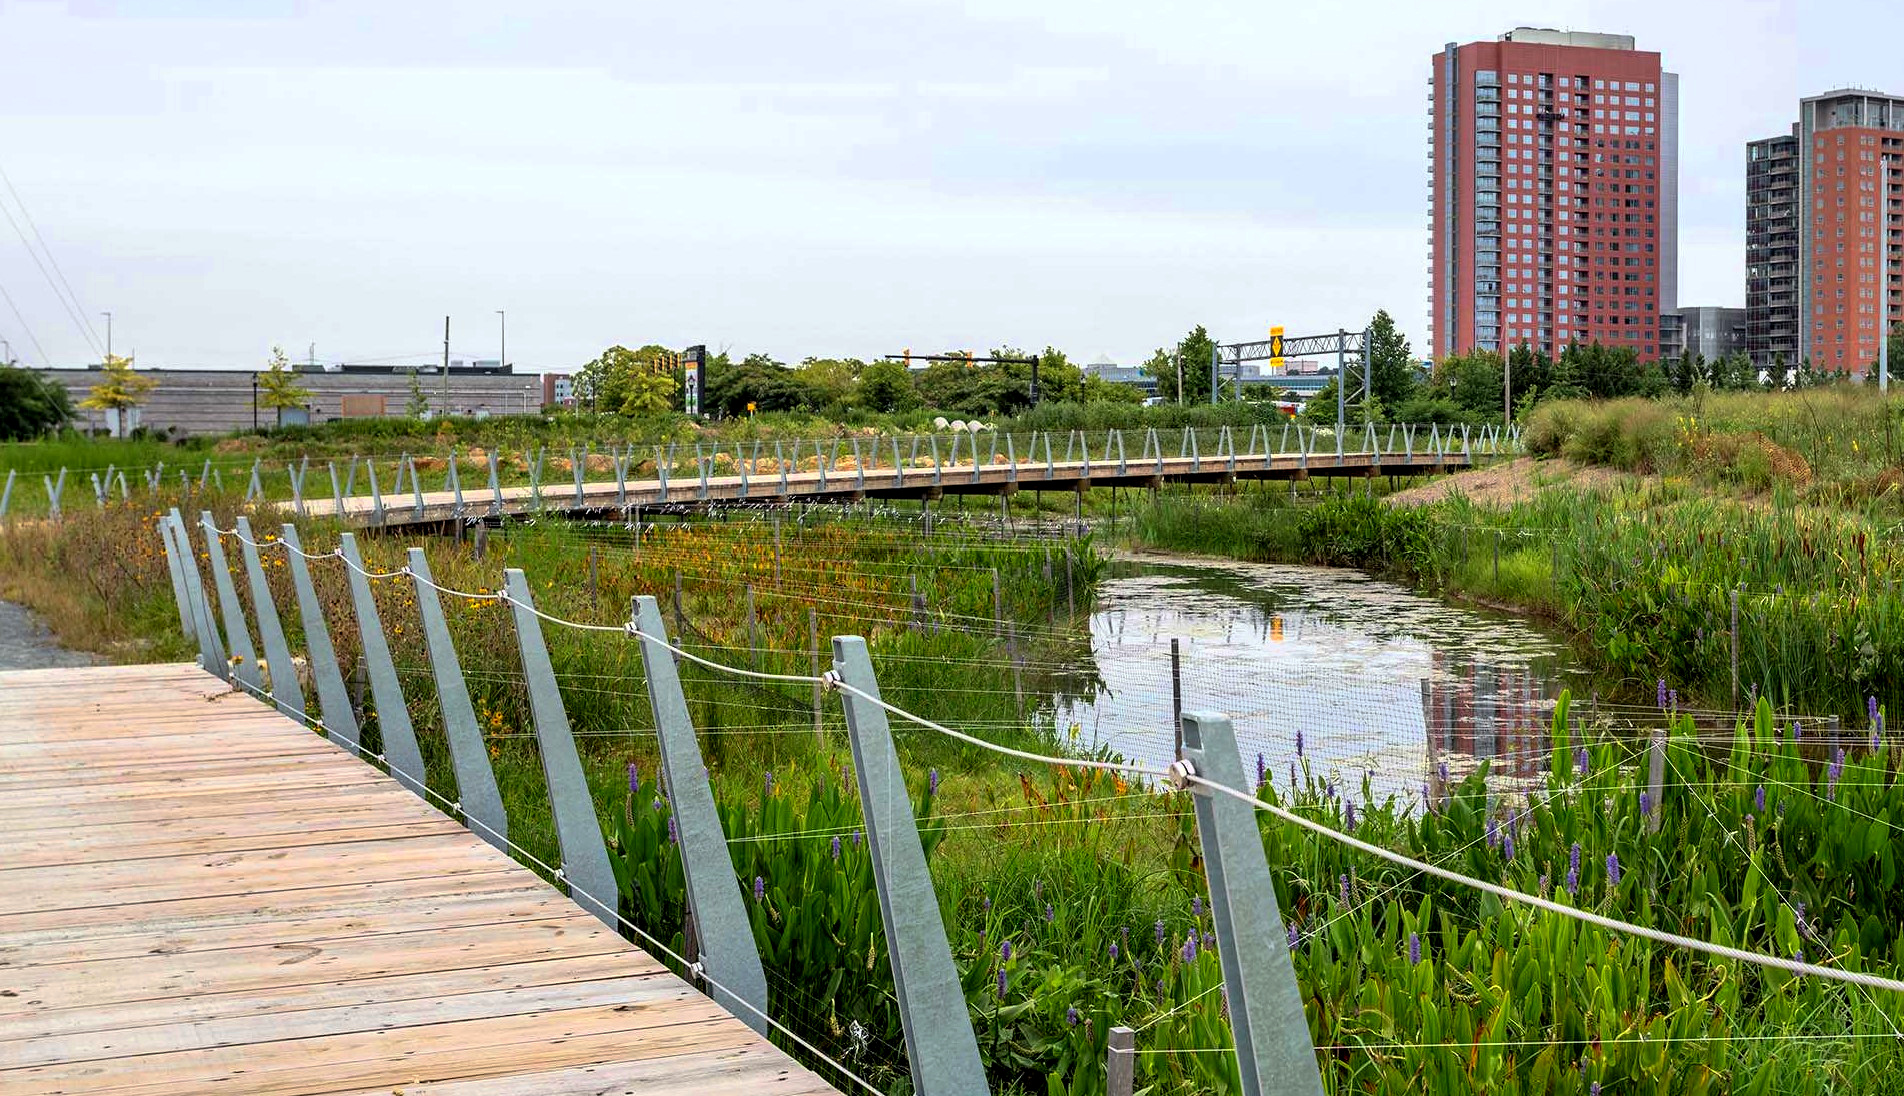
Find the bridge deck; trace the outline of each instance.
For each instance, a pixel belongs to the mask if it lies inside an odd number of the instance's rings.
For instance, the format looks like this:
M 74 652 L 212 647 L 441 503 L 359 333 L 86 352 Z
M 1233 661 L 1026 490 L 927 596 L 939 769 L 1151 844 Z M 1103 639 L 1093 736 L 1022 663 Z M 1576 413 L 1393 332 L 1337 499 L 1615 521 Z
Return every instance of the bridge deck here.
M 825 1093 L 835 1091 L 540 880 L 380 773 L 191 665 L 0 672 L 0 994 L 0 1093 L 339 1093 L 478 1096 L 560 1093 Z
M 1092 487 L 1146 487 L 1168 482 L 1223 482 L 1241 479 L 1281 480 L 1320 477 L 1439 474 L 1471 467 L 1472 458 L 1458 450 L 1442 454 L 1431 452 L 1330 452 L 1146 458 L 1141 460 L 1008 461 L 1005 454 L 977 465 L 872 465 L 862 469 L 849 463 L 829 471 L 748 470 L 748 474 L 673 474 L 666 480 L 630 477 L 624 484 L 590 473 L 578 494 L 571 475 L 556 474 L 538 487 L 508 486 L 493 491 L 484 483 L 465 482 L 459 496 L 447 490 L 418 490 L 415 483 L 400 491 L 326 498 L 319 487 L 311 486 L 302 505 L 313 516 L 335 516 L 341 512 L 346 520 L 379 522 L 394 525 L 444 521 L 463 516 L 528 513 L 535 510 L 596 511 L 638 506 L 687 505 L 708 502 L 780 503 L 873 497 L 930 498 L 948 494 L 1008 494 L 1023 490 L 1074 491 Z

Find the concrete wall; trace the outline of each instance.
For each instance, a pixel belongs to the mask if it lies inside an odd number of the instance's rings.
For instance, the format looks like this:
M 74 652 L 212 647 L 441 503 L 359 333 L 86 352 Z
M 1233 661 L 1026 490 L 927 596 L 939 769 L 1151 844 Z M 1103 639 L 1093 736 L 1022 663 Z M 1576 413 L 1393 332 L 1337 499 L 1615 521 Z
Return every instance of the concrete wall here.
M 223 370 L 140 370 L 159 381 L 141 410 L 140 423 L 154 432 L 173 428 L 183 434 L 214 434 L 253 427 L 252 372 Z M 343 417 L 346 396 L 358 407 L 377 402 L 362 397 L 382 397 L 387 416 L 405 415 L 410 398 L 410 374 L 298 373 L 298 383 L 313 393 L 309 401 L 311 423 L 320 423 Z M 461 375 L 450 374 L 448 408 L 457 415 L 484 412 L 495 415 L 533 413 L 542 406 L 543 384 L 539 374 Z M 102 376 L 98 370 L 54 369 L 41 372 L 65 385 L 77 405 Z M 422 374 L 418 376 L 433 411 L 444 409 L 442 375 Z M 83 426 L 105 429 L 104 412 L 80 411 Z M 271 426 L 277 418 L 272 410 L 260 407 L 255 418 L 259 425 Z

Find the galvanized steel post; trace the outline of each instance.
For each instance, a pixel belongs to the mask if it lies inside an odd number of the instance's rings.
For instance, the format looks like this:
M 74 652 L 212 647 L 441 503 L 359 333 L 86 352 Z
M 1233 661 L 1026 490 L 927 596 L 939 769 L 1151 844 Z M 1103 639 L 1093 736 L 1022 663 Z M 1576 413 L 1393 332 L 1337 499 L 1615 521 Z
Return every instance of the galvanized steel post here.
M 1253 808 L 1239 800 L 1195 785 L 1194 804 L 1232 1030 L 1244 1096 L 1285 1096 L 1324 1092 L 1301 996 Z M 1229 717 L 1205 713 L 1184 713 L 1182 756 L 1204 780 L 1248 794 L 1249 790 Z
M 846 691 L 843 698 L 856 774 L 914 1090 L 920 1096 L 965 1096 L 990 1092 L 958 974 L 951 957 L 944 926 L 884 709 L 866 698 Z M 879 693 L 863 637 L 839 635 L 833 639 L 835 670 L 844 683 L 877 699 Z
M 498 849 L 508 852 L 506 811 L 502 801 L 428 563 L 422 548 L 412 546 L 408 551 L 408 567 L 414 583 L 416 600 L 426 639 L 458 791 L 458 805 L 473 832 Z
M 693 919 L 702 963 L 713 999 L 764 1037 L 772 1033 L 767 1021 L 767 987 L 750 920 L 734 874 L 727 843 L 672 652 L 666 646 L 665 624 L 656 598 L 644 595 L 634 598 L 632 621 L 637 630 L 660 751 L 663 774 L 679 840 L 690 915 Z
M 322 723 L 330 740 L 354 749 L 360 744 L 360 733 L 338 664 L 327 626 L 294 525 L 286 523 L 281 526 L 281 539 L 297 597 L 306 645 L 307 657 L 319 703 Z
M 346 532 L 340 536 L 340 553 L 347 565 L 347 577 L 360 633 L 363 656 L 370 681 L 383 748 L 383 754 L 392 776 L 421 796 L 426 785 L 426 772 L 405 699 L 395 669 L 367 575 L 353 534 Z
M 231 677 L 259 692 L 264 690 L 255 649 L 251 642 L 242 606 L 230 573 L 229 563 L 211 511 L 201 511 L 201 526 L 211 564 L 211 569 L 230 654 L 235 657 Z
M 162 519 L 158 524 L 180 620 L 181 630 L 186 639 L 193 641 L 198 639 L 190 598 L 184 583 L 183 567 L 189 565 L 189 547 L 181 550 L 174 538 L 170 521 Z
M 535 728 L 562 860 L 561 873 L 571 896 L 611 928 L 618 928 L 618 891 L 600 827 L 535 611 L 529 585 L 521 569 L 511 568 L 505 570 L 505 589 L 511 601 Z
M 214 616 L 206 596 L 191 537 L 178 509 L 172 508 L 167 519 L 172 527 L 173 539 L 180 549 L 186 587 L 200 649 L 200 661 L 202 668 L 223 679 L 230 680 L 230 668 Z
M 284 714 L 300 720 L 305 719 L 305 701 L 291 657 L 271 590 L 263 569 L 252 530 L 245 515 L 236 518 L 236 527 L 261 641 L 265 651 L 265 666 L 270 672 L 269 694 L 275 706 Z

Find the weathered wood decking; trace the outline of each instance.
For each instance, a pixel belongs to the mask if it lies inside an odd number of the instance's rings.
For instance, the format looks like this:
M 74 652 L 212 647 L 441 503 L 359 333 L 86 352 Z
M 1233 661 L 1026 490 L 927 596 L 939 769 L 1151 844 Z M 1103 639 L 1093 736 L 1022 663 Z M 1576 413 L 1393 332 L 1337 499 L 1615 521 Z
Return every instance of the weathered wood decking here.
M 192 665 L 0 672 L 0 1093 L 338 1093 L 487 1096 L 557 1093 L 829 1093 L 835 1091 L 542 881 L 379 772 Z

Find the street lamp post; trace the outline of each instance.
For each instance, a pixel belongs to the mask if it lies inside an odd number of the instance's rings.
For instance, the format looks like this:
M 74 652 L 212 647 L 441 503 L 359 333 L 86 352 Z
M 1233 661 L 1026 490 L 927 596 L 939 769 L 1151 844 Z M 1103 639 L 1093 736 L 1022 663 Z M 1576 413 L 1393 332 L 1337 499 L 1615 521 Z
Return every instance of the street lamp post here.
M 506 347 L 506 310 L 495 310 L 499 318 L 500 330 L 498 367 L 503 370 L 507 370 Z
M 254 432 L 259 429 L 259 376 L 254 372 L 251 378 L 253 425 Z
M 105 319 L 107 328 L 106 343 L 106 354 L 109 359 L 112 355 L 112 312 L 106 310 L 102 314 Z

